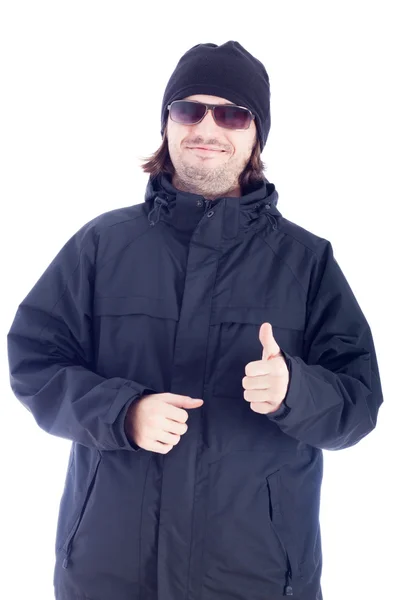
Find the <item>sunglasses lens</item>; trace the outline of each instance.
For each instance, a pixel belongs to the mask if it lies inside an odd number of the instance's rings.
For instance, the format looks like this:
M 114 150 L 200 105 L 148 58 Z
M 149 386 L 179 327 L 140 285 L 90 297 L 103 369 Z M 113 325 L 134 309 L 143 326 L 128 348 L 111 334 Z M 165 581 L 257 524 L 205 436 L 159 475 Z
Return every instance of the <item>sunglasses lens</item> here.
M 204 116 L 206 108 L 203 104 L 187 101 L 176 101 L 171 104 L 170 111 L 170 116 L 172 120 L 177 122 L 181 124 L 193 124 L 198 122 Z
M 233 106 L 228 106 L 224 105 L 215 108 L 215 120 L 219 126 L 231 129 L 246 129 L 250 126 L 251 120 L 251 116 L 250 112 L 245 109 L 239 107 Z
M 248 129 L 252 120 L 250 112 L 245 109 L 235 106 L 220 105 L 216 107 L 214 112 L 216 123 L 220 126 L 225 128 L 237 130 L 244 129 Z M 202 103 L 181 100 L 183 101 L 175 101 L 171 104 L 170 111 L 170 116 L 173 121 L 187 125 L 198 123 L 205 114 L 206 108 Z

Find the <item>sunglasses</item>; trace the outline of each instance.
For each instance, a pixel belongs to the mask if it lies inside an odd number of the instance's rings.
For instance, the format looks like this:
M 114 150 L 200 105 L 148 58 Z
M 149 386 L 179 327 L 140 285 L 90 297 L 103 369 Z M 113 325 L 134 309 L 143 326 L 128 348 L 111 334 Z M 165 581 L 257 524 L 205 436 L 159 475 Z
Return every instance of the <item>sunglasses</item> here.
M 255 117 L 251 111 L 246 108 L 232 104 L 210 104 L 185 100 L 177 100 L 169 104 L 168 108 L 171 119 L 178 123 L 186 125 L 191 125 L 199 123 L 203 120 L 209 110 L 212 110 L 213 117 L 216 124 L 221 127 L 233 130 L 245 130 L 249 128 L 252 121 Z

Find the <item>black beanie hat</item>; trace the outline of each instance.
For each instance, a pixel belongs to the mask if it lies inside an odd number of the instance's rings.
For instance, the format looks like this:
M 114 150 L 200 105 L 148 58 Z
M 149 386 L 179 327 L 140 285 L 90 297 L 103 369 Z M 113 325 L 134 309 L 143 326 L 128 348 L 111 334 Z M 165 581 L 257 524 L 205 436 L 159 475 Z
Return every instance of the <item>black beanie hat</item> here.
M 161 135 L 163 135 L 168 116 L 167 106 L 173 101 L 197 94 L 212 95 L 222 97 L 238 105 L 246 107 L 254 113 L 257 131 L 262 152 L 266 142 L 270 128 L 270 95 L 269 78 L 264 65 L 236 41 L 229 41 L 219 46 L 212 43 L 199 44 L 193 47 L 182 56 L 169 80 L 163 97 L 161 117 Z

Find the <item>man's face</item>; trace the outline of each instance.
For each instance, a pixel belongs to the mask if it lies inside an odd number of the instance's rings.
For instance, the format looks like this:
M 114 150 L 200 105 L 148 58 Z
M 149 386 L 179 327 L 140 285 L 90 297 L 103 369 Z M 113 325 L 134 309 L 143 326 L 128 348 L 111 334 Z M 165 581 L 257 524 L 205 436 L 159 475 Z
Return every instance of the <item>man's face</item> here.
M 251 155 L 254 146 L 257 140 L 255 121 L 251 122 L 249 129 L 237 131 L 220 127 L 215 122 L 210 110 L 200 123 L 192 125 L 184 125 L 174 122 L 168 116 L 167 129 L 168 145 L 170 157 L 175 170 L 172 183 L 179 189 L 199 194 L 209 199 L 214 199 L 221 196 L 240 196 L 241 192 L 238 182 L 238 178 L 243 171 Z M 217 96 L 201 95 L 192 95 L 183 99 L 216 104 L 233 104 L 228 100 Z M 213 147 L 212 151 L 199 150 L 199 146 Z

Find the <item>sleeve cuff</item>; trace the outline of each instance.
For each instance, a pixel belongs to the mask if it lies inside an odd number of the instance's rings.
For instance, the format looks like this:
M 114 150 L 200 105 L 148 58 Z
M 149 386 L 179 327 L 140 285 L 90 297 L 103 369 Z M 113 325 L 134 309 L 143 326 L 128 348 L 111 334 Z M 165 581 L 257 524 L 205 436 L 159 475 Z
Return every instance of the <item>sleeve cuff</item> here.
M 110 410 L 108 416 L 108 420 L 112 427 L 115 440 L 119 450 L 123 450 L 138 451 L 142 449 L 129 439 L 125 430 L 125 421 L 127 413 L 131 405 L 136 402 L 145 395 L 156 393 L 154 390 L 140 384 L 127 382 L 120 390 L 115 401 Z

